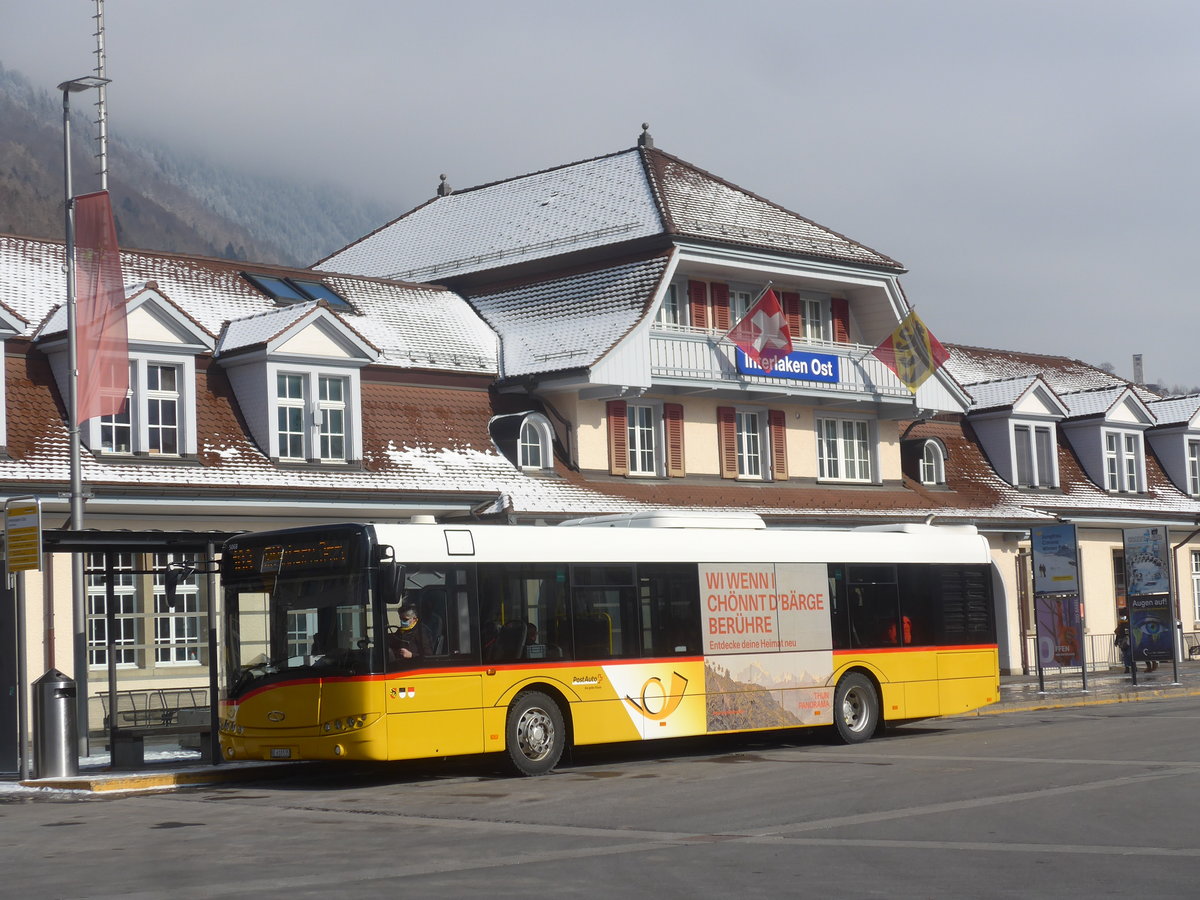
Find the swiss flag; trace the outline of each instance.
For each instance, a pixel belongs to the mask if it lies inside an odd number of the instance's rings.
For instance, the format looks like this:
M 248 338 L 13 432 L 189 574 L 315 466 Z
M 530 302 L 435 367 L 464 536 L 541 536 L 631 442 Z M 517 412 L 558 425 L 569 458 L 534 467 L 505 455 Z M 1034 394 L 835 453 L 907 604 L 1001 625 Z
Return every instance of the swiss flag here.
M 727 336 L 764 371 L 769 373 L 778 361 L 792 352 L 793 347 L 791 335 L 782 308 L 773 290 L 768 289 L 729 332 Z

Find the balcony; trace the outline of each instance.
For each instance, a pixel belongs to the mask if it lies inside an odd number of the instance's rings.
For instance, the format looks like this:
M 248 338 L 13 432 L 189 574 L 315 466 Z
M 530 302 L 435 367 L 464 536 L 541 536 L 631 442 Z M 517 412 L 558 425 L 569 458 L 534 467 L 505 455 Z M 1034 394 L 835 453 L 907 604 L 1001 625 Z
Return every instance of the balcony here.
M 650 355 L 651 375 L 654 383 L 696 388 L 750 390 L 772 393 L 804 394 L 808 396 L 912 404 L 913 394 L 891 370 L 871 354 L 872 346 L 816 341 L 797 342 L 791 359 L 793 371 L 785 376 L 740 373 L 737 367 L 737 348 L 729 341 L 718 343 L 713 332 L 685 327 L 656 325 L 650 335 Z

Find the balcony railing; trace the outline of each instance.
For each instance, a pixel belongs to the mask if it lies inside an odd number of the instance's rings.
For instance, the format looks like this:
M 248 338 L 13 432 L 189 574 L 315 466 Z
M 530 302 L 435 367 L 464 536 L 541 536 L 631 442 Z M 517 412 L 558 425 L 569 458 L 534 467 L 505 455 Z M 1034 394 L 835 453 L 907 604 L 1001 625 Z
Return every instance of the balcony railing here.
M 737 371 L 735 345 L 728 341 L 717 342 L 717 336 L 711 332 L 679 326 L 659 326 L 650 334 L 651 374 L 655 380 L 701 381 L 715 387 L 721 384 L 758 385 L 769 388 L 800 388 L 822 392 L 865 395 L 874 398 L 897 398 L 911 401 L 912 393 L 887 366 L 871 354 L 871 346 L 820 341 L 797 342 L 793 347 L 799 352 L 837 358 L 838 376 L 837 381 L 743 374 Z

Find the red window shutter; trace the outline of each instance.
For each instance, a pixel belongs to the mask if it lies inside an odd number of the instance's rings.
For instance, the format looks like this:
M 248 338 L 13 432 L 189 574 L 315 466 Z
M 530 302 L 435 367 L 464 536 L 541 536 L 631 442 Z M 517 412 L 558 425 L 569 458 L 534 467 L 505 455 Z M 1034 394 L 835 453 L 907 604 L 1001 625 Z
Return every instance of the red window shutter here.
M 833 341 L 841 343 L 849 343 L 849 322 L 848 301 L 843 298 L 831 298 L 830 305 L 833 333 Z
M 607 402 L 607 420 L 610 466 L 610 474 L 617 475 L 627 475 L 629 470 L 627 406 L 625 401 L 616 400 Z
M 684 423 L 683 408 L 682 404 L 664 403 L 663 411 L 667 444 L 666 450 L 667 466 L 667 476 L 672 477 L 685 476 L 684 459 Z
M 804 334 L 803 317 L 799 294 L 794 292 L 781 292 L 781 304 L 793 342 L 799 342 Z
M 768 417 L 772 473 L 772 478 L 776 481 L 783 481 L 788 479 L 787 464 L 786 435 L 786 413 L 781 410 L 768 410 Z
M 693 328 L 709 328 L 709 317 L 707 295 L 707 283 L 698 281 L 688 281 L 688 296 L 690 323 Z
M 736 411 L 731 407 L 717 407 L 719 458 L 722 478 L 731 479 L 738 477 L 737 454 Z
M 713 323 L 712 327 L 716 330 L 724 332 L 729 330 L 731 326 L 730 318 L 729 291 L 729 286 L 723 283 L 713 282 L 711 286 L 713 317 Z

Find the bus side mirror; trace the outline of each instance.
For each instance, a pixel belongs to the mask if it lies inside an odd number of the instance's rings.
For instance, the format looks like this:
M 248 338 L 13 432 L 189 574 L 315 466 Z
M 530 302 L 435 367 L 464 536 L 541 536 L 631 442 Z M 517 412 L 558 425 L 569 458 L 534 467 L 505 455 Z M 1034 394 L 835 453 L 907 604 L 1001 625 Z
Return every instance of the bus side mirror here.
M 382 561 L 379 567 L 379 588 L 383 602 L 387 604 L 398 604 L 403 598 L 406 573 L 403 565 L 395 561 Z

